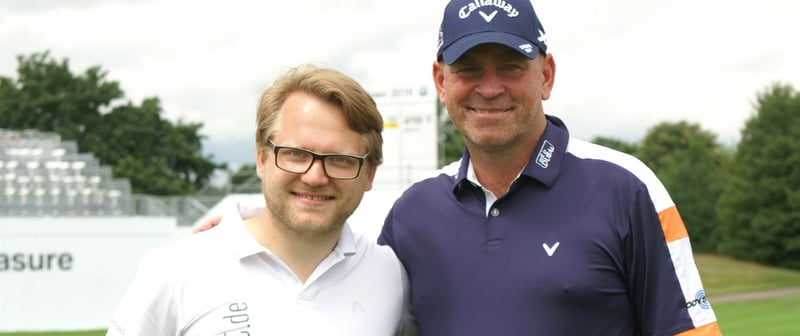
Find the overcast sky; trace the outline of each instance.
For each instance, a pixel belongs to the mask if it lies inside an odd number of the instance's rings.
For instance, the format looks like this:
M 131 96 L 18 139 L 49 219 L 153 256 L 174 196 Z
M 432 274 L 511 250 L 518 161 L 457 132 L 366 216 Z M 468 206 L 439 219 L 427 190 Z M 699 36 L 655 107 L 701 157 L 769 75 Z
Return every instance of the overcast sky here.
M 259 93 L 287 68 L 308 62 L 340 70 L 356 78 L 367 88 L 431 84 L 430 69 L 445 0 L 297 0 L 293 1 L 259 0 L 200 1 L 196 0 L 0 0 L 0 76 L 16 78 L 16 56 L 49 50 L 56 59 L 68 58 L 73 73 L 83 73 L 88 66 L 99 65 L 108 72 L 108 79 L 119 81 L 127 97 L 138 105 L 144 97 L 160 97 L 166 119 L 205 123 L 201 133 L 207 136 L 206 150 L 219 162 L 253 163 L 255 104 Z M 790 0 L 541 0 L 533 3 L 548 35 L 549 47 L 557 63 L 556 83 L 550 100 L 545 103 L 545 111 L 563 118 L 574 136 L 587 139 L 602 135 L 630 141 L 640 141 L 648 129 L 659 122 L 687 120 L 717 134 L 721 144 L 735 144 L 746 119 L 752 116 L 756 94 L 778 81 L 800 88 L 800 1 Z

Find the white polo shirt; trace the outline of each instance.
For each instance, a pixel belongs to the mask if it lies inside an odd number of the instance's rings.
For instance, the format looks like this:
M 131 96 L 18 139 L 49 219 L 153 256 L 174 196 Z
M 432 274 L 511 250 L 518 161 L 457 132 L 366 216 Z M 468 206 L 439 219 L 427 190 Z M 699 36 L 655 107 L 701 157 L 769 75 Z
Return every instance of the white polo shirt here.
M 408 281 L 403 267 L 389 247 L 381 246 L 356 234 L 345 224 L 337 246 L 317 267 L 305 284 L 300 282 L 285 263 L 255 240 L 247 230 L 237 208 L 232 207 L 226 211 L 220 224 L 211 230 L 192 235 L 168 246 L 152 250 L 143 259 L 140 269 L 120 304 L 107 335 L 329 335 L 366 336 L 389 335 L 416 335 L 416 329 L 409 313 Z

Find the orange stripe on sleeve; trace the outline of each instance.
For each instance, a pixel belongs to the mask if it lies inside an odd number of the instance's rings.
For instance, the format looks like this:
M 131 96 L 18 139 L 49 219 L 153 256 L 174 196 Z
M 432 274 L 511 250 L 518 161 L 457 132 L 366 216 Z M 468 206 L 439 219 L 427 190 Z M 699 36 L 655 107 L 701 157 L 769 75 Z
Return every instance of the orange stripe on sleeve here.
M 667 243 L 688 237 L 688 233 L 684 224 L 675 206 L 673 206 L 663 210 L 658 214 Z
M 722 334 L 717 323 L 710 323 L 678 334 L 675 336 L 721 336 Z

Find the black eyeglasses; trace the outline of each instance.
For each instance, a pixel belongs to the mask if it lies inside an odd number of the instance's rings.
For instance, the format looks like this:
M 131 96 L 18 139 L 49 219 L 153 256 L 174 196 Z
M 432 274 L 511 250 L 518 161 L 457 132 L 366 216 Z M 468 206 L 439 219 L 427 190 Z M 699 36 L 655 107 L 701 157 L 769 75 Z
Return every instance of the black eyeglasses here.
M 313 164 L 314 160 L 320 160 L 323 164 L 323 169 L 328 177 L 333 179 L 346 180 L 357 178 L 365 160 L 369 153 L 361 157 L 352 155 L 342 154 L 320 154 L 294 147 L 275 145 L 272 140 L 268 140 L 269 147 L 273 149 L 275 156 L 275 165 L 282 170 L 292 173 L 302 174 L 307 172 Z

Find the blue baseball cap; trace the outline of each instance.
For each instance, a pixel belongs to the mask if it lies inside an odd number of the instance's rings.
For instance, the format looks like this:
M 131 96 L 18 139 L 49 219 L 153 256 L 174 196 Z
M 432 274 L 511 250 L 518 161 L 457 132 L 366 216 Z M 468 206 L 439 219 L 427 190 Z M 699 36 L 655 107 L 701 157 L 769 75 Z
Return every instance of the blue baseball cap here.
M 539 51 L 546 53 L 547 49 L 545 32 L 534 10 L 530 0 L 452 0 L 446 6 L 439 33 L 437 52 L 437 58 L 441 56 L 446 64 L 452 64 L 466 52 L 477 45 L 489 43 L 497 43 L 510 47 L 530 59 L 534 59 Z

